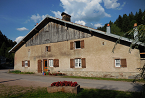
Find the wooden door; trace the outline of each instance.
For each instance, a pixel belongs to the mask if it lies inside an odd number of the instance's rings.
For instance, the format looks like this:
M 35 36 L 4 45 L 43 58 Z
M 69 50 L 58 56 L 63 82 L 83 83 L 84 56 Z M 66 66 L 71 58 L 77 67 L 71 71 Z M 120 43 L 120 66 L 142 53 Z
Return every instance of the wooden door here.
M 47 59 L 46 59 L 44 60 L 43 61 L 43 65 L 44 71 L 48 71 L 47 66 Z
M 38 73 L 42 73 L 42 60 L 38 60 Z

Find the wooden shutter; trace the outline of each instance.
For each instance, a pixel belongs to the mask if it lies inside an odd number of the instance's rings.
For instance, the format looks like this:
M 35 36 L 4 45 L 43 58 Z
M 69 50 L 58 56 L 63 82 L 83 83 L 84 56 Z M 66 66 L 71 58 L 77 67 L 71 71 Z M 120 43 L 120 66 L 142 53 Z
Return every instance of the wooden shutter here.
M 73 50 L 73 46 L 74 42 L 70 42 L 70 50 Z
M 38 73 L 42 73 L 42 60 L 38 60 Z
M 81 48 L 84 48 L 84 40 L 81 40 L 80 45 L 81 43 Z
M 48 52 L 51 52 L 51 46 L 48 46 Z
M 86 59 L 84 58 L 82 58 L 82 68 L 86 68 Z
M 75 63 L 74 65 L 74 59 L 70 59 L 70 68 L 74 68 Z
M 22 61 L 22 67 L 25 67 L 25 61 Z
M 54 64 L 54 67 L 59 67 L 59 59 L 55 59 L 53 60 Z
M 121 59 L 121 67 L 127 67 L 126 59 Z
M 30 67 L 30 61 L 28 61 L 28 67 Z

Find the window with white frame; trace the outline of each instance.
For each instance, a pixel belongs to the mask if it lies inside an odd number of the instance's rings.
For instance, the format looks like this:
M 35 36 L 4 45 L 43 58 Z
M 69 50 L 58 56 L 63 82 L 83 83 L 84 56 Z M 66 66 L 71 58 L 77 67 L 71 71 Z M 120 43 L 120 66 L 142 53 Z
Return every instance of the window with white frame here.
M 75 59 L 75 68 L 81 68 L 82 67 L 81 63 L 81 59 Z
M 28 61 L 25 61 L 25 67 L 28 67 Z
M 53 59 L 49 60 L 49 67 L 53 67 L 53 60 L 51 60 Z
M 115 59 L 115 67 L 121 67 L 120 59 Z

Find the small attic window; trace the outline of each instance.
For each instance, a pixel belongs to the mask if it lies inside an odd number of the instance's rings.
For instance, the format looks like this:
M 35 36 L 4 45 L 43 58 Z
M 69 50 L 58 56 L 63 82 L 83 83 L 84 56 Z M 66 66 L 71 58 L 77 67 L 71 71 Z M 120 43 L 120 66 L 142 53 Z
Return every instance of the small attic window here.
M 80 41 L 75 41 L 75 49 L 81 48 L 80 43 Z

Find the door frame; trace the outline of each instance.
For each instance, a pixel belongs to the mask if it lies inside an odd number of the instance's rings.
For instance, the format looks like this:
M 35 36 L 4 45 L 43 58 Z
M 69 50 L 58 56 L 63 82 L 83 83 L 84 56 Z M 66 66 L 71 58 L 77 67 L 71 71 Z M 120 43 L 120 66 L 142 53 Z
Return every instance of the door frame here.
M 43 71 L 47 71 L 46 72 L 48 71 L 48 60 L 47 59 L 43 59 Z M 45 67 L 45 61 L 47 61 L 47 67 Z

